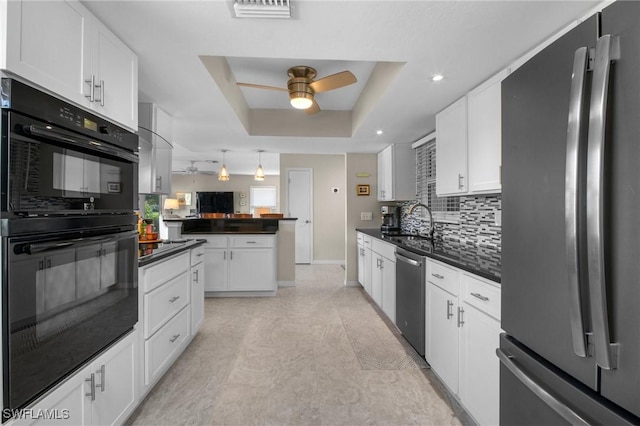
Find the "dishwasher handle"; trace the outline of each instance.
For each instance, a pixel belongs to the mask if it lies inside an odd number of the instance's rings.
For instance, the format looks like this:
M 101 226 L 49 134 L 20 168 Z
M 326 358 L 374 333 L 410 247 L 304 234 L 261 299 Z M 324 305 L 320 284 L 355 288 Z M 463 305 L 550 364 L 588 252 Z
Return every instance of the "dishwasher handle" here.
M 422 262 L 418 261 L 415 260 L 402 255 L 396 252 L 395 255 L 396 259 L 409 264 L 413 266 L 420 267 L 422 266 Z

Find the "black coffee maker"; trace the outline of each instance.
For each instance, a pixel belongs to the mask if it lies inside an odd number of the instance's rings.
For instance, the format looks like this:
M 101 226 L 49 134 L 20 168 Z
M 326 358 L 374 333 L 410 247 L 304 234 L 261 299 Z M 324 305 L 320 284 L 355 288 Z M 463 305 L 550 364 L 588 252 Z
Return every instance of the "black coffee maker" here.
M 382 220 L 381 232 L 384 234 L 389 234 L 400 233 L 401 229 L 400 222 L 400 207 L 398 206 L 386 205 L 381 206 Z

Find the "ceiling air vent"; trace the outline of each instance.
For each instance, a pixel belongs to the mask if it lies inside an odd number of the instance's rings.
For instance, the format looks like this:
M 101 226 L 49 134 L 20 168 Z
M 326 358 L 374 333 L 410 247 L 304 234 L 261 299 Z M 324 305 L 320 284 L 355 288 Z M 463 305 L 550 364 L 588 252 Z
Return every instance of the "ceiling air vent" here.
M 289 0 L 234 0 L 234 10 L 237 18 L 289 18 L 291 17 Z

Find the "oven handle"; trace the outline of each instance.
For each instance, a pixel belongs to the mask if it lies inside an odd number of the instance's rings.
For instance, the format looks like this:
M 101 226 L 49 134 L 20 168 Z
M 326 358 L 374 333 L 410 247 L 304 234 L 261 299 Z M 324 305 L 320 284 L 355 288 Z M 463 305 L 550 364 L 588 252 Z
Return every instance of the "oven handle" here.
M 136 155 L 125 150 L 110 145 L 105 147 L 106 143 L 99 142 L 90 138 L 86 138 L 76 134 L 57 128 L 48 125 L 42 126 L 33 124 L 23 126 L 24 132 L 30 135 L 48 139 L 67 144 L 71 144 L 79 147 L 86 148 L 123 159 L 131 162 L 138 163 L 139 159 Z
M 138 231 L 128 231 L 123 233 L 119 233 L 115 235 L 96 237 L 77 238 L 75 239 L 50 242 L 46 243 L 37 243 L 25 244 L 22 249 L 22 252 L 31 255 L 48 251 L 55 250 L 77 246 L 90 244 L 111 242 L 132 237 L 136 235 Z

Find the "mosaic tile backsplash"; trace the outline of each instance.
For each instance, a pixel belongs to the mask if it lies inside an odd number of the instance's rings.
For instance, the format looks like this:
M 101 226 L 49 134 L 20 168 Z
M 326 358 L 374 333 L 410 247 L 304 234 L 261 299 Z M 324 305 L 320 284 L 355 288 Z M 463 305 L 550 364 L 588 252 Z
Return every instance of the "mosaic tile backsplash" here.
M 460 197 L 460 205 L 459 220 L 456 224 L 452 221 L 442 222 L 435 221 L 435 234 L 438 239 L 458 241 L 462 244 L 470 244 L 494 248 L 501 252 L 501 226 L 495 224 L 496 213 L 501 211 L 501 195 L 488 195 L 486 196 L 468 196 Z M 429 226 L 421 216 L 424 209 L 417 209 L 412 215 L 408 214 L 409 208 L 419 201 L 413 201 L 401 203 L 401 227 L 403 233 L 416 233 L 424 226 Z

